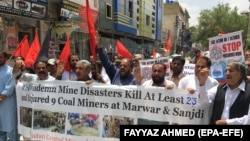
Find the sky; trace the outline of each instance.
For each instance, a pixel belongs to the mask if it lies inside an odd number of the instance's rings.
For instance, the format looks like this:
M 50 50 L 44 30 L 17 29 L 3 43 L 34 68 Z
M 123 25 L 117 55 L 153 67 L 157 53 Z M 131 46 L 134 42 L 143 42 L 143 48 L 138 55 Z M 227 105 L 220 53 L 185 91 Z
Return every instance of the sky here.
M 202 10 L 206 9 L 210 9 L 210 10 L 217 6 L 217 4 L 224 4 L 229 3 L 229 4 L 231 8 L 238 7 L 238 10 L 239 14 L 244 11 L 244 12 L 248 12 L 250 11 L 249 6 L 250 8 L 250 4 L 249 0 L 178 0 L 178 1 L 182 7 L 183 8 L 187 9 L 191 18 L 190 17 L 189 22 L 190 26 L 193 26 L 198 25 L 198 20 L 199 14 Z

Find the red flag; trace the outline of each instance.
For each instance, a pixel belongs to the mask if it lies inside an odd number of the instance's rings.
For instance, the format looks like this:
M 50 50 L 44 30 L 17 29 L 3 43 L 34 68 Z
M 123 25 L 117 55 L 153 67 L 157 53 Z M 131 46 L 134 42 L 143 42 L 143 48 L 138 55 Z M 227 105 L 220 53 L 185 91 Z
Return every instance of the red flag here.
M 21 57 L 26 58 L 27 53 L 28 53 L 30 48 L 28 40 L 28 36 L 26 35 L 25 35 L 22 40 L 17 47 L 13 53 L 13 54 L 15 57 L 19 56 L 23 56 Z
M 118 57 L 132 58 L 133 57 L 131 53 L 129 52 L 119 40 L 116 40 L 116 44 L 117 48 Z
M 24 64 L 25 62 L 25 66 L 30 67 L 32 67 L 33 69 L 34 65 L 34 64 L 38 55 L 38 54 L 40 51 L 40 44 L 38 35 L 38 31 L 36 29 L 34 41 L 32 43 L 28 53 L 26 56 L 25 60 Z
M 89 32 L 90 41 L 90 45 L 91 53 L 95 62 L 97 59 L 95 48 L 96 48 L 96 44 L 95 40 L 96 32 L 93 21 L 91 13 L 91 10 L 89 4 L 89 0 L 86 0 L 87 14 L 87 20 Z
M 67 35 L 67 40 L 61 53 L 59 57 L 60 62 L 63 62 L 65 65 L 64 69 L 68 71 L 71 69 L 70 66 L 68 59 L 70 55 L 70 51 L 71 53 L 70 48 L 70 38 L 68 34 Z
M 153 52 L 153 57 L 155 60 L 156 56 L 156 49 L 154 47 Z
M 165 48 L 168 52 L 170 50 L 172 45 L 171 40 L 171 34 L 169 30 L 168 35 L 168 37 L 167 42 L 165 46 Z

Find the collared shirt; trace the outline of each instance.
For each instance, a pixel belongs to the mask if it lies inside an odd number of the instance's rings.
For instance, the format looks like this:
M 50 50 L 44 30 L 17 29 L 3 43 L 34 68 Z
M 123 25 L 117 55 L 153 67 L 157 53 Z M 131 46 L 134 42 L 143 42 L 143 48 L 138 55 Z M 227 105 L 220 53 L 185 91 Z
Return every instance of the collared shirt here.
M 21 75 L 18 81 L 30 82 L 33 81 L 40 80 L 38 76 L 36 75 L 38 74 L 23 73 L 20 71 L 14 74 L 13 75 L 14 78 L 17 78 L 15 77 Z M 56 79 L 52 76 L 48 75 L 47 78 L 43 79 L 46 81 L 51 81 Z
M 188 88 L 192 88 L 200 92 L 200 91 L 201 88 L 205 88 L 206 90 L 215 86 L 219 86 L 217 85 L 219 84 L 217 80 L 209 76 L 208 77 L 206 81 L 204 86 L 200 86 L 198 78 L 194 75 L 187 75 L 179 81 L 178 88 L 182 89 L 183 90 L 187 90 Z
M 40 80 L 38 76 L 36 75 L 38 74 L 35 74 L 23 73 L 19 80 L 22 81 L 29 82 L 33 81 Z M 56 79 L 52 76 L 48 75 L 47 78 L 44 79 L 44 81 L 51 81 Z
M 183 90 L 187 90 L 189 88 L 193 88 L 199 95 L 199 102 L 202 103 L 206 103 L 210 102 L 209 98 L 209 94 L 208 96 L 207 91 L 214 87 L 217 88 L 218 84 L 219 84 L 217 80 L 209 76 L 208 77 L 205 83 L 205 85 L 201 86 L 199 85 L 199 81 L 197 77 L 194 75 L 187 75 L 179 81 L 178 88 Z
M 73 70 L 67 71 L 65 69 L 62 75 L 62 79 L 60 80 L 76 80 L 77 78 L 77 77 L 74 71 Z
M 177 87 L 181 78 L 185 77 L 185 74 L 182 73 L 180 74 L 176 77 L 173 77 L 173 74 L 171 75 L 170 80 L 175 83 L 175 84 Z
M 245 85 L 246 85 L 244 81 L 242 81 L 240 85 L 236 88 L 232 90 L 230 88 L 228 85 L 223 86 L 226 87 L 227 87 L 226 93 L 225 96 L 225 103 L 221 119 L 229 119 L 229 115 L 230 107 L 232 106 L 236 99 L 239 95 L 241 91 L 245 91 Z
M 238 118 L 235 118 L 229 119 L 229 114 L 230 108 L 233 104 L 238 96 L 239 96 L 240 92 L 241 91 L 245 91 L 245 87 L 246 83 L 243 81 L 236 89 L 232 90 L 230 89 L 228 85 L 223 86 L 227 88 L 225 96 L 225 101 L 224 108 L 223 110 L 221 119 L 226 119 L 227 124 L 230 125 L 238 125 L 243 124 L 241 125 L 250 124 L 250 104 L 249 107 L 248 114 Z M 207 94 L 210 101 L 211 102 L 213 102 L 214 99 L 216 94 L 217 88 L 218 87 L 213 87 L 213 88 L 207 91 L 202 91 Z

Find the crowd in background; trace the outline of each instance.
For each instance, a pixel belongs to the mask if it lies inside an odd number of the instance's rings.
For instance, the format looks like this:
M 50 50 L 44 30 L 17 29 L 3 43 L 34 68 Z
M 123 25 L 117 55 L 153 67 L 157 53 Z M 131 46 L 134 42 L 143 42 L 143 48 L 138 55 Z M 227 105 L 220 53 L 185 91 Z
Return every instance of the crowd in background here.
M 142 81 L 144 77 L 141 73 L 139 60 L 144 59 L 143 55 L 136 55 L 132 58 L 119 58 L 116 56 L 111 59 L 102 47 L 97 34 L 96 42 L 97 44 L 96 50 L 97 54 L 97 60 L 94 60 L 93 55 L 87 60 L 81 60 L 78 54 L 74 53 L 69 56 L 68 60 L 70 65 L 70 69 L 65 69 L 66 64 L 62 63 L 56 58 L 51 58 L 43 60 L 37 60 L 34 65 L 34 68 L 26 68 L 24 62 L 24 58 L 20 57 L 15 57 L 15 64 L 13 68 L 6 64 L 7 58 L 7 54 L 4 52 L 0 52 L 0 80 L 2 80 L 0 83 L 0 141 L 6 141 L 9 133 L 9 139 L 14 141 L 19 140 L 19 135 L 17 135 L 17 113 L 15 85 L 20 82 L 27 82 L 39 80 L 49 81 L 58 80 L 82 81 L 88 84 L 100 83 L 116 85 L 137 85 L 159 87 L 163 87 L 167 89 L 175 89 L 177 88 L 185 90 L 192 94 L 197 93 L 199 94 L 200 103 L 213 103 L 213 110 L 210 119 L 210 124 L 223 125 L 250 124 L 250 114 L 249 110 L 250 96 L 250 87 L 248 81 L 250 78 L 250 50 L 245 51 L 245 57 L 246 63 L 232 62 L 227 64 L 225 73 L 226 75 L 226 83 L 220 83 L 209 75 L 210 68 L 212 63 L 210 59 L 202 54 L 200 50 L 198 49 L 194 51 L 195 57 L 189 62 L 195 64 L 194 74 L 185 76 L 183 71 L 186 60 L 181 56 L 174 57 L 170 63 L 171 74 L 169 79 L 165 79 L 166 71 L 166 64 L 162 63 L 156 63 L 152 65 L 152 70 L 151 79 L 144 81 Z

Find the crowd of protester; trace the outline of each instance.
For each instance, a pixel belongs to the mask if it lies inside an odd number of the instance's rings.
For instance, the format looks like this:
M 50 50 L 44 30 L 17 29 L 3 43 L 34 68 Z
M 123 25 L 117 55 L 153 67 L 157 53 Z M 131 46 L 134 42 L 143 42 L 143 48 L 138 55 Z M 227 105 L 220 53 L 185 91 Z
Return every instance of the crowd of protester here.
M 115 85 L 140 85 L 148 87 L 164 87 L 167 89 L 180 89 L 187 90 L 190 94 L 199 93 L 199 103 L 213 103 L 213 108 L 210 120 L 210 124 L 223 125 L 250 124 L 250 114 L 249 110 L 250 96 L 250 86 L 248 82 L 250 73 L 250 50 L 245 51 L 245 64 L 234 62 L 227 64 L 225 73 L 226 77 L 225 83 L 220 83 L 209 75 L 210 69 L 212 63 L 210 58 L 202 55 L 200 50 L 195 50 L 195 58 L 190 62 L 195 64 L 194 75 L 184 75 L 183 72 L 185 62 L 185 58 L 181 56 L 174 57 L 170 63 L 171 74 L 168 80 L 164 77 L 166 74 L 166 65 L 163 63 L 156 63 L 152 65 L 152 70 L 151 79 L 142 82 L 143 78 L 140 68 L 139 60 L 144 59 L 143 55 L 140 56 L 136 55 L 132 58 L 121 58 L 118 61 L 117 56 L 111 59 L 101 45 L 99 37 L 97 33 L 96 40 L 97 45 L 96 49 L 97 55 L 97 60 L 93 60 L 93 55 L 87 60 L 81 60 L 78 54 L 74 53 L 69 56 L 68 60 L 70 65 L 70 69 L 66 69 L 64 64 L 59 61 L 55 58 L 51 58 L 44 60 L 37 60 L 34 65 L 34 68 L 26 68 L 24 62 L 24 58 L 20 57 L 16 57 L 13 68 L 6 64 L 7 56 L 5 52 L 0 52 L 0 81 L 1 79 L 0 88 L 0 141 L 7 141 L 7 133 L 11 134 L 10 140 L 16 141 L 20 137 L 17 134 L 17 111 L 15 85 L 20 82 L 27 82 L 39 80 L 47 81 L 60 80 L 81 81 L 87 84 L 96 83 L 101 83 Z

